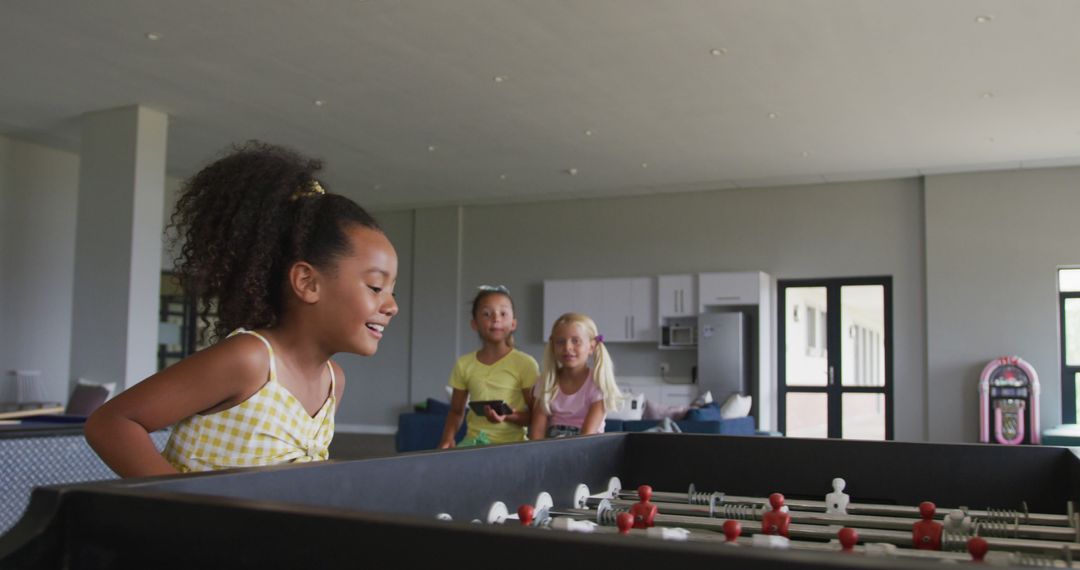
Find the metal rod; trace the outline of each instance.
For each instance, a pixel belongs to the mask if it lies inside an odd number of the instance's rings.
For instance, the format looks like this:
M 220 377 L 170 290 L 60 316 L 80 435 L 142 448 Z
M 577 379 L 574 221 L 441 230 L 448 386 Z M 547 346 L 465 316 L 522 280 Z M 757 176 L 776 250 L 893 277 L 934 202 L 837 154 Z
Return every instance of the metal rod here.
M 1018 518 L 1020 523 L 1034 525 L 1070 527 L 1074 525 L 1067 514 L 1032 513 L 1000 509 L 987 509 L 983 510 L 963 509 L 966 514 L 974 519 L 983 519 Z M 719 504 L 735 504 L 768 505 L 768 498 L 697 492 L 687 493 L 654 491 L 652 497 L 652 502 L 659 502 L 683 504 L 703 504 L 708 505 L 711 497 L 716 496 Z M 846 506 L 847 514 L 903 517 L 919 519 L 919 510 L 917 506 L 890 505 L 852 502 Z M 784 504 L 792 511 L 826 512 L 825 501 L 797 499 L 787 499 Z M 636 490 L 624 489 L 618 492 L 619 499 L 637 500 Z M 940 520 L 955 508 L 938 507 L 935 517 Z
M 844 515 L 805 511 L 790 510 L 792 523 L 848 526 L 858 528 L 867 528 L 901 530 L 910 532 L 913 524 L 919 521 L 919 517 L 908 518 L 851 514 Z M 744 503 L 713 505 L 706 506 L 652 501 L 658 506 L 658 512 L 665 514 L 697 516 L 712 518 L 727 518 L 739 520 L 761 520 L 762 508 L 752 504 Z M 1075 530 L 1067 527 L 977 522 L 982 536 L 999 536 L 1013 538 L 1027 538 L 1073 542 L 1075 538 Z M 627 508 L 638 502 L 626 499 L 608 499 L 614 507 Z M 602 499 L 590 497 L 586 504 L 591 508 L 596 508 Z M 733 509 L 734 506 L 750 507 L 742 509 Z

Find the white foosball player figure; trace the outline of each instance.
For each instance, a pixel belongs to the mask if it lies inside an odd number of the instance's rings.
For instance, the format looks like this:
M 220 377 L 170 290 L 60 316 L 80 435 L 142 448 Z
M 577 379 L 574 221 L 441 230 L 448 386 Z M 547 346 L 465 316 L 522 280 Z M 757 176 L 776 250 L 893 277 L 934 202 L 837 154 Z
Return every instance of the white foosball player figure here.
M 962 533 L 966 535 L 971 534 L 973 523 L 970 517 L 961 509 L 954 509 L 948 513 L 942 522 L 946 531 L 958 533 Z
M 833 478 L 832 483 L 834 491 L 826 495 L 825 500 L 827 514 L 834 514 L 847 515 L 846 510 L 850 500 L 850 496 L 843 492 L 847 482 L 841 478 Z

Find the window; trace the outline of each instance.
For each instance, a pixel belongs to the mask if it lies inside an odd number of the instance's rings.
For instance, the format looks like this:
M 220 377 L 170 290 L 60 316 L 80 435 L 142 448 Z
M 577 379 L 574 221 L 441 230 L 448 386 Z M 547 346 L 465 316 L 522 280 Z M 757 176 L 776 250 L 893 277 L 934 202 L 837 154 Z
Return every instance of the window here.
M 1080 268 L 1063 268 L 1058 270 L 1058 282 L 1060 310 L 1059 320 L 1061 344 L 1062 418 L 1064 423 L 1077 423 L 1077 410 L 1080 406 L 1080 390 L 1077 385 L 1080 380 Z

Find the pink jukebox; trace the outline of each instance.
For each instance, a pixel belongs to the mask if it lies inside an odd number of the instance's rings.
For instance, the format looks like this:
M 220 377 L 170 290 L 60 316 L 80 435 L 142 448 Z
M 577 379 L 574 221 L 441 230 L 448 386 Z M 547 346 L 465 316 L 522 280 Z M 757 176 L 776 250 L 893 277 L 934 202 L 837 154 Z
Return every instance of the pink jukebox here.
M 980 401 L 980 442 L 987 443 L 993 441 L 1001 444 L 1014 445 L 1023 443 L 1040 444 L 1039 411 L 1039 384 L 1037 374 L 1030 364 L 1017 356 L 998 358 L 987 364 L 981 373 L 979 385 Z

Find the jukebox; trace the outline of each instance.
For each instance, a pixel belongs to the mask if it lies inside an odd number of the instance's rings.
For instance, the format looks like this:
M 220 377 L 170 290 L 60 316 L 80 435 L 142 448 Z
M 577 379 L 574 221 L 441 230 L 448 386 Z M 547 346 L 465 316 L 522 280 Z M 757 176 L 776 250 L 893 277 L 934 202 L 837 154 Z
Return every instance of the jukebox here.
M 980 443 L 995 442 L 1008 445 L 1040 443 L 1039 420 L 1039 384 L 1037 374 L 1030 364 L 1017 356 L 997 358 L 986 365 L 981 373 L 979 385 L 980 403 Z

